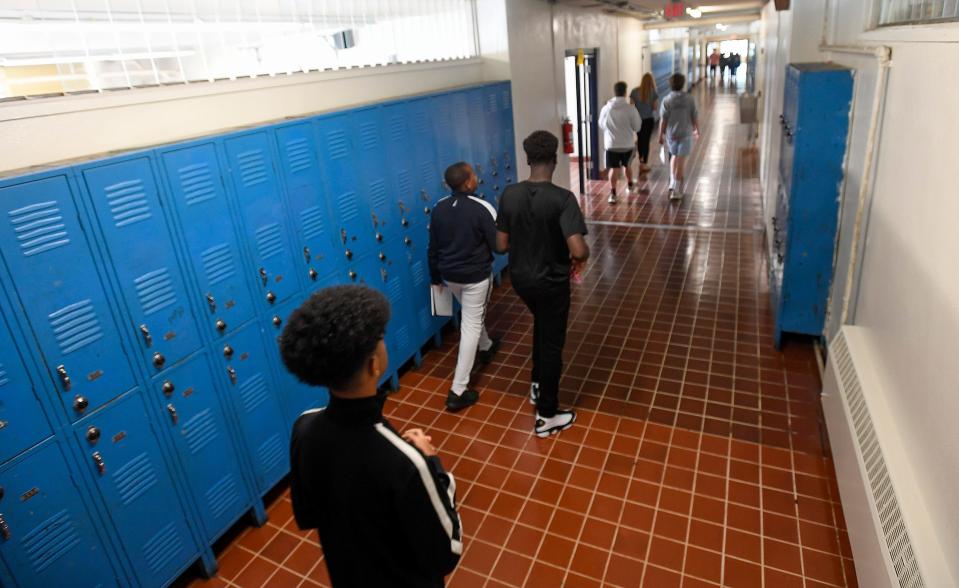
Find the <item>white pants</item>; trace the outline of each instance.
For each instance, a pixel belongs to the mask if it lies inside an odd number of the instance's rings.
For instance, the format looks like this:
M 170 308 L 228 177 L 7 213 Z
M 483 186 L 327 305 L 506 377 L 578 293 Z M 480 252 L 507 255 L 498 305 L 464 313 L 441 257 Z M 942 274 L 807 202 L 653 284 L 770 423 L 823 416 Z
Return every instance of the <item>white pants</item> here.
M 492 288 L 492 281 L 490 277 L 480 283 L 464 284 L 446 282 L 451 292 L 460 303 L 462 308 L 461 315 L 461 337 L 459 345 L 458 358 L 452 388 L 453 394 L 462 395 L 467 389 L 469 384 L 470 376 L 478 349 L 487 350 L 491 347 L 492 343 L 485 328 L 485 314 Z

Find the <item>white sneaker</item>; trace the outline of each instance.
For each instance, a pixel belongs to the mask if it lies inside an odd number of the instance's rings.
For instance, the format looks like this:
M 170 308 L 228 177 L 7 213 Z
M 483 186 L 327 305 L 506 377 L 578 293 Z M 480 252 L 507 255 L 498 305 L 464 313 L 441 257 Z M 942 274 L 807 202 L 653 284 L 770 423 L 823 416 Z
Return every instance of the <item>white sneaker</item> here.
M 530 404 L 535 406 L 539 396 L 539 390 L 540 386 L 539 383 L 534 382 L 531 383 L 529 399 L 530 399 Z
M 547 418 L 542 417 L 537 413 L 536 417 L 535 434 L 541 438 L 545 438 L 560 432 L 572 426 L 576 419 L 576 415 L 575 411 L 569 410 L 559 410 L 553 417 Z
M 617 202 L 617 198 L 615 193 L 611 193 L 608 199 L 608 203 L 611 204 L 616 204 Z

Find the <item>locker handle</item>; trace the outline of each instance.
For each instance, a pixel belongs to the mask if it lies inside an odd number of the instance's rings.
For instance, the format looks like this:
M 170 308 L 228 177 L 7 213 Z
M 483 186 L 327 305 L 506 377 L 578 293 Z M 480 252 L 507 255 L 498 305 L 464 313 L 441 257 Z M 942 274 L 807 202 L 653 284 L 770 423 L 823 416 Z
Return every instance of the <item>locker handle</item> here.
M 227 372 L 231 382 L 235 386 L 237 382 L 237 374 L 235 369 L 231 366 L 227 368 Z
M 375 237 L 378 242 L 382 242 L 383 240 L 383 235 L 380 233 L 376 233 L 376 235 Z
M 353 254 L 351 250 L 347 249 L 345 252 L 345 256 L 347 259 L 351 259 L 353 258 Z
M 83 395 L 79 395 L 75 397 L 73 405 L 74 410 L 81 413 L 89 406 L 89 402 Z
M 352 270 L 350 270 L 348 275 L 350 279 L 355 281 L 355 280 L 357 276 L 356 272 Z
M 158 369 L 160 369 L 164 366 L 165 362 L 165 358 L 162 353 L 156 352 L 153 356 L 152 361 L 153 365 Z
M 378 257 L 381 261 L 385 261 L 386 259 L 386 255 L 382 252 L 381 251 L 378 255 Z
M 271 291 L 268 291 L 266 298 L 269 303 L 274 303 L 276 299 L 276 295 Z
M 148 348 L 152 346 L 153 342 L 152 336 L 150 333 L 149 329 L 146 324 L 141 324 L 139 329 L 143 337 L 145 343 Z
M 11 533 L 8 525 L 2 513 L 0 513 L 0 533 L 5 541 L 11 539 Z
M 70 391 L 72 384 L 71 379 L 66 370 L 65 366 L 61 364 L 62 365 L 57 366 L 56 371 L 61 381 L 62 386 L 65 391 Z
M 258 271 L 258 273 L 263 284 L 263 285 L 267 285 L 268 279 L 267 273 L 264 267 L 260 267 Z
M 223 355 L 228 359 L 232 358 L 232 357 L 234 353 L 234 349 L 229 345 L 225 345 L 223 349 Z
M 402 226 L 407 227 L 409 224 L 408 220 L 405 218 L 403 218 L 401 222 Z
M 424 207 L 424 214 L 429 215 L 430 213 L 430 208 L 428 207 Z
M 167 380 L 162 384 L 162 391 L 164 395 L 168 397 L 172 395 L 175 389 L 174 385 L 171 381 Z
M 100 452 L 95 452 L 92 454 L 92 458 L 97 468 L 100 475 L 105 474 L 106 470 L 105 462 Z
M 409 237 L 405 237 L 404 239 L 404 243 L 407 245 L 411 245 L 412 243 L 412 239 Z
M 311 260 L 311 253 L 309 247 L 303 247 L 303 252 L 306 263 L 309 263 Z
M 85 436 L 90 444 L 96 444 L 99 440 L 101 436 L 101 432 L 99 428 L 95 426 L 90 426 L 87 431 Z
M 225 331 L 227 327 L 227 323 L 221 319 L 218 319 L 215 324 L 216 329 L 221 332 Z
M 282 324 L 282 320 L 278 315 L 274 315 L 272 319 L 272 324 L 273 322 L 274 326 L 278 327 Z
M 210 308 L 211 312 L 215 312 L 216 310 L 216 304 L 215 299 L 212 294 L 213 293 L 208 293 L 206 296 L 206 300 Z
M 172 403 L 167 405 L 167 410 L 171 417 L 173 425 L 177 425 L 179 420 L 178 415 L 176 409 Z
M 318 275 L 317 271 L 313 268 L 311 267 L 309 271 L 309 276 L 312 281 L 316 281 L 318 276 Z

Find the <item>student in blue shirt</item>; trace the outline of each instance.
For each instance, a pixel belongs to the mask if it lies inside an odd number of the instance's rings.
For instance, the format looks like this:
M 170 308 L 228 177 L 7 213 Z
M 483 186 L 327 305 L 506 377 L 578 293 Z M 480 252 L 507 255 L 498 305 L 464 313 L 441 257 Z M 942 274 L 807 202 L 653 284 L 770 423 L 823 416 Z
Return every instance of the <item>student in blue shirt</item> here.
M 671 76 L 669 82 L 672 91 L 663 99 L 661 107 L 661 122 L 659 142 L 666 145 L 671 156 L 671 177 L 668 191 L 670 199 L 681 199 L 684 194 L 684 164 L 692 149 L 694 137 L 699 138 L 698 113 L 695 101 L 691 95 L 683 91 L 686 81 L 685 75 L 677 73 Z

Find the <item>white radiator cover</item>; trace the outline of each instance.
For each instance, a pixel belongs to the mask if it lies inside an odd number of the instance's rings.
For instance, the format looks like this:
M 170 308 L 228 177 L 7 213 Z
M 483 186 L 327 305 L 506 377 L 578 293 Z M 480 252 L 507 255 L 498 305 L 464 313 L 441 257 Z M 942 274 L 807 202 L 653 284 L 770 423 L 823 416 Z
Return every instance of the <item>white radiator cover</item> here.
M 931 517 L 922 498 L 922 489 L 915 486 L 906 445 L 897 428 L 894 414 L 889 410 L 875 365 L 867 330 L 862 327 L 845 326 L 829 344 L 829 357 L 824 375 L 822 403 L 838 480 L 842 505 L 852 547 L 859 586 L 866 588 L 956 588 L 944 558 Z

